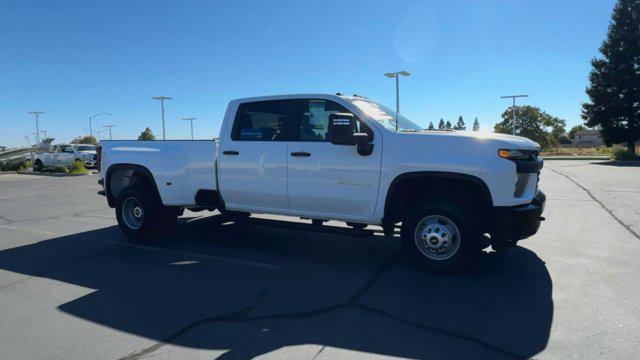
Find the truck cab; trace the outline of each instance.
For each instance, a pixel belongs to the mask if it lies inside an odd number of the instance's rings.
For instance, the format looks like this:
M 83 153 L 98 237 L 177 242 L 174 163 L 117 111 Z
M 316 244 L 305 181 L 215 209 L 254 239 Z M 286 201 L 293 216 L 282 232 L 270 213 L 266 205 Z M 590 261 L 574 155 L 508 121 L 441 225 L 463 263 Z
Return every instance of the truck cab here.
M 465 267 L 481 247 L 483 234 L 489 234 L 491 245 L 500 250 L 514 246 L 517 241 L 535 233 L 539 226 L 545 200 L 537 185 L 542 162 L 538 157 L 539 145 L 529 140 L 516 136 L 455 131 L 425 131 L 417 124 L 381 104 L 363 97 L 321 94 L 299 94 L 238 99 L 230 102 L 222 124 L 219 141 L 102 141 L 101 179 L 109 204 L 115 207 L 123 230 L 133 238 L 148 237 L 148 233 L 127 226 L 126 216 L 135 225 L 134 208 L 147 214 L 142 202 L 161 208 L 162 216 L 172 220 L 184 208 L 203 207 L 238 214 L 263 213 L 287 215 L 318 220 L 340 220 L 356 227 L 379 225 L 391 236 L 399 225 L 403 244 L 409 257 L 419 266 L 431 269 L 451 269 Z M 154 199 L 124 204 L 134 191 Z

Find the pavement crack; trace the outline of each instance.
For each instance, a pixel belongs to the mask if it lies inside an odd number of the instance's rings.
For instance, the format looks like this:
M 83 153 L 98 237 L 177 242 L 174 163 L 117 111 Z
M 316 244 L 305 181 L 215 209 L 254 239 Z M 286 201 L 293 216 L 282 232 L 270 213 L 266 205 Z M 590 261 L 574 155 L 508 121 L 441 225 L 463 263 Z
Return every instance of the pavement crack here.
M 316 353 L 313 357 L 312 359 L 317 359 L 326 348 L 326 345 L 323 345 Z
M 10 224 L 14 222 L 14 221 L 10 219 L 3 216 L 0 216 L 0 220 L 8 222 L 5 224 Z
M 446 336 L 473 343 L 481 346 L 484 348 L 500 354 L 506 357 L 514 359 L 526 359 L 529 357 L 511 352 L 476 337 L 470 334 L 443 327 L 425 325 L 419 322 L 409 320 L 404 318 L 387 312 L 381 309 L 361 304 L 355 304 L 350 307 L 356 308 L 388 318 L 412 327 L 416 328 L 425 332 L 434 333 L 442 336 Z
M 370 289 L 383 273 L 400 259 L 400 254 L 396 254 L 375 272 L 373 276 L 368 280 L 350 296 L 343 302 L 326 307 L 300 312 L 272 314 L 273 315 L 248 316 L 253 310 L 266 300 L 266 295 L 264 291 L 259 294 L 258 299 L 254 305 L 238 311 L 227 314 L 213 316 L 195 321 L 185 326 L 173 334 L 161 341 L 140 351 L 128 355 L 121 358 L 121 360 L 136 360 L 149 355 L 183 335 L 196 328 L 201 326 L 218 322 L 234 322 L 239 323 L 269 320 L 299 320 L 321 315 L 342 308 L 355 307 L 357 301 Z
M 640 234 L 633 230 L 630 226 L 626 224 L 619 218 L 613 213 L 613 211 L 605 206 L 604 203 L 594 196 L 591 191 L 576 181 L 566 174 L 557 170 L 549 168 L 549 170 L 567 179 L 576 185 L 587 193 L 591 199 L 601 206 L 606 212 L 635 237 L 640 241 Z
M 159 349 L 198 327 L 219 322 L 226 322 L 245 323 L 270 320 L 300 320 L 322 315 L 340 309 L 357 309 L 403 323 L 419 330 L 473 343 L 511 359 L 524 359 L 528 357 L 514 353 L 491 344 L 470 334 L 442 327 L 432 326 L 409 320 L 374 307 L 368 306 L 358 302 L 374 285 L 381 275 L 400 260 L 402 254 L 397 254 L 377 270 L 369 280 L 352 294 L 346 301 L 326 307 L 305 311 L 289 313 L 283 313 L 267 315 L 249 316 L 266 298 L 263 292 L 258 296 L 258 300 L 255 304 L 234 312 L 201 319 L 187 325 L 158 343 L 139 351 L 120 358 L 120 360 L 137 360 L 149 356 Z M 313 357 L 317 358 L 326 347 L 326 344 Z

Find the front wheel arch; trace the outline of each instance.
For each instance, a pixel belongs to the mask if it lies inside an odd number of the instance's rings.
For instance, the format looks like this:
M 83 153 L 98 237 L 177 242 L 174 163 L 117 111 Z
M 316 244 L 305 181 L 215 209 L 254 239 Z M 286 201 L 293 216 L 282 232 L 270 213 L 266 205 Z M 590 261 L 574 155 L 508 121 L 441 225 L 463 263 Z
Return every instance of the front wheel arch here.
M 473 205 L 479 208 L 481 214 L 489 214 L 493 204 L 491 193 L 486 183 L 481 179 L 475 176 L 461 173 L 430 171 L 422 171 L 399 174 L 390 184 L 386 195 L 384 207 L 383 224 L 389 226 L 401 220 L 404 216 L 406 210 L 411 208 L 425 198 L 458 198 L 462 196 L 469 196 L 473 201 Z

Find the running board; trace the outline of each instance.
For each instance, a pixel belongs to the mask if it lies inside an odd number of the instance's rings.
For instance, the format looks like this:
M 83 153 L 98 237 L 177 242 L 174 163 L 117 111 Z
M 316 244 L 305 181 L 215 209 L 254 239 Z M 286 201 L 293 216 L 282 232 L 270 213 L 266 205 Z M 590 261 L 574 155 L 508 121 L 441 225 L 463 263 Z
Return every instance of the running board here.
M 335 234 L 347 236 L 362 237 L 372 237 L 376 231 L 365 229 L 360 230 L 356 229 L 325 225 L 317 225 L 279 220 L 274 220 L 258 218 L 252 218 L 250 217 L 245 219 L 231 220 L 240 223 L 245 223 L 253 225 L 276 227 L 296 230 L 309 231 Z

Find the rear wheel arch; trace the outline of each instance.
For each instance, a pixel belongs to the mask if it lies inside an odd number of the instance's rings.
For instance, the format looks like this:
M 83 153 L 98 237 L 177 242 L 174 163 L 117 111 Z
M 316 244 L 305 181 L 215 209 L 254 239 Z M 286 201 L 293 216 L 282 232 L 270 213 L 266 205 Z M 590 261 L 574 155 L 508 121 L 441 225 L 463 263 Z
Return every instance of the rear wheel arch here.
M 401 220 L 404 214 L 413 206 L 419 203 L 422 198 L 442 197 L 447 198 L 463 198 L 467 197 L 473 200 L 473 205 L 490 211 L 493 204 L 491 194 L 487 185 L 483 180 L 475 176 L 460 173 L 427 171 L 405 173 L 396 177 L 391 183 L 385 199 L 384 218 L 384 223 L 390 225 Z M 489 211 L 485 211 L 482 215 L 488 215 Z
M 139 184 L 142 186 L 149 187 L 150 192 L 160 200 L 161 198 L 154 178 L 151 172 L 144 166 L 136 164 L 114 164 L 107 169 L 105 177 L 105 190 L 107 198 L 107 201 L 110 207 L 115 207 L 118 195 L 122 191 L 132 185 Z

